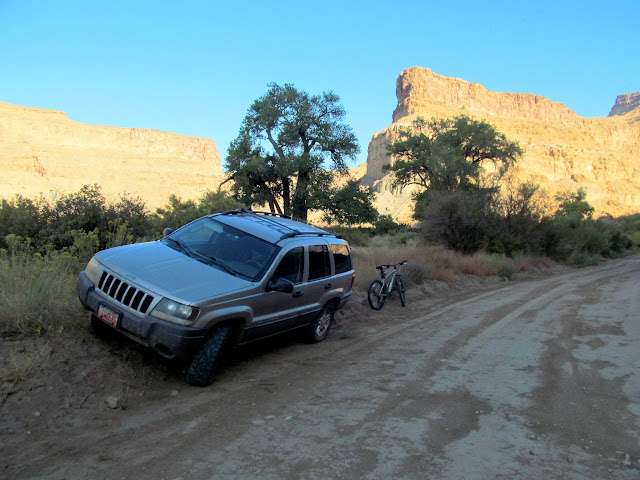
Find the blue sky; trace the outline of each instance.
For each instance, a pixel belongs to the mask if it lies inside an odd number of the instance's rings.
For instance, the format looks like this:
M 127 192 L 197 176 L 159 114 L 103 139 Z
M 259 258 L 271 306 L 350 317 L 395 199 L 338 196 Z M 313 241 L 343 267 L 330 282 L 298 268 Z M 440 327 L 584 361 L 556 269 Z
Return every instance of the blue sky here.
M 331 90 L 338 94 L 348 112 L 346 120 L 358 137 L 362 152 L 354 164 L 365 162 L 368 143 L 375 132 L 389 125 L 396 104 L 395 81 L 400 71 L 413 66 L 427 67 L 438 74 L 480 83 L 488 90 L 537 94 L 562 103 L 584 117 L 607 116 L 618 94 L 640 91 L 640 0 L 527 1 L 368 1 L 246 1 L 68 1 L 0 0 L 0 101 L 31 107 L 63 110 L 75 121 L 92 124 L 155 129 L 215 139 L 223 160 L 231 140 L 237 136 L 243 118 L 251 103 L 266 92 L 269 82 L 290 83 L 313 94 Z

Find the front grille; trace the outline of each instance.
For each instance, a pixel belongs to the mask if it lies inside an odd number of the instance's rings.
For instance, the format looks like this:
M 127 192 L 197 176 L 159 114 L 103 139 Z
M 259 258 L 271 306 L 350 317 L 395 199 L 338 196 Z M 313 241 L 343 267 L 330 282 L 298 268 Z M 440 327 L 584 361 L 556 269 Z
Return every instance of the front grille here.
M 97 289 L 116 302 L 124 306 L 141 314 L 145 315 L 154 298 L 153 296 L 127 283 L 116 276 L 103 271 L 97 286 Z

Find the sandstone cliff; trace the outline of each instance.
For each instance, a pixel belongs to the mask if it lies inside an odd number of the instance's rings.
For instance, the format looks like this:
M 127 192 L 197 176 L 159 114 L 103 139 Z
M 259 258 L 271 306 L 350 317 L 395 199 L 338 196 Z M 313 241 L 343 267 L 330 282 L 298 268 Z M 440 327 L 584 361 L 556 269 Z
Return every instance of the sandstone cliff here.
M 400 209 L 392 212 L 398 219 L 409 220 L 411 212 L 409 198 L 410 192 L 392 192 L 391 179 L 381 167 L 391 161 L 384 148 L 397 137 L 397 132 L 418 116 L 429 118 L 453 117 L 464 114 L 490 123 L 509 138 L 518 141 L 525 152 L 516 169 L 519 179 L 532 179 L 552 194 L 562 191 L 575 191 L 582 186 L 588 193 L 587 199 L 596 209 L 596 214 L 620 215 L 640 212 L 640 94 L 620 95 L 610 117 L 596 118 L 582 118 L 563 105 L 540 96 L 521 93 L 501 93 L 488 91 L 479 84 L 438 75 L 425 68 L 413 67 L 402 72 L 398 77 L 396 91 L 398 104 L 393 114 L 393 124 L 375 134 L 369 145 L 366 176 L 363 183 L 374 186 L 380 197 L 389 199 L 395 194 L 395 203 Z M 390 203 L 378 201 L 382 212 Z
M 11 198 L 17 193 L 32 199 L 42 194 L 50 199 L 61 193 L 77 192 L 83 184 L 99 184 L 107 198 L 113 199 L 124 193 L 141 197 L 151 209 L 164 205 L 171 193 L 184 198 L 194 198 L 207 188 L 215 189 L 221 181 L 222 171 L 219 155 L 213 139 L 191 137 L 154 130 L 89 125 L 71 121 L 64 112 L 23 107 L 0 102 L 0 197 Z

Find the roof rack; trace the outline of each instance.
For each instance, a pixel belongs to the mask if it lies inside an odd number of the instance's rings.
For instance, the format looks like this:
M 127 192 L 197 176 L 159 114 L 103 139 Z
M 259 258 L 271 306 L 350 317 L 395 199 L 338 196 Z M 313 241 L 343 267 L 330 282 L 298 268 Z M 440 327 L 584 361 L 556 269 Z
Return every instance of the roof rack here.
M 291 219 L 294 219 L 289 215 L 273 212 L 255 211 L 248 209 L 237 209 L 235 210 L 230 210 L 220 213 L 220 215 L 234 215 L 244 213 L 254 214 L 258 215 L 273 216 Z
M 267 217 L 276 217 L 288 219 L 303 223 L 313 227 L 318 228 L 304 221 L 294 219 L 292 216 L 284 214 L 272 212 L 259 211 L 255 211 L 248 209 L 238 209 L 234 210 L 229 210 L 216 215 L 229 215 L 248 214 L 263 215 L 266 220 L 272 220 Z M 331 236 L 339 239 L 343 239 L 343 237 L 337 233 L 324 230 L 321 232 L 305 232 L 297 230 L 287 225 L 273 221 L 271 222 L 276 223 L 279 228 L 285 228 L 291 231 L 282 235 L 279 240 L 282 240 L 286 238 L 292 238 L 296 236 L 302 236 L 306 235 L 311 236 Z

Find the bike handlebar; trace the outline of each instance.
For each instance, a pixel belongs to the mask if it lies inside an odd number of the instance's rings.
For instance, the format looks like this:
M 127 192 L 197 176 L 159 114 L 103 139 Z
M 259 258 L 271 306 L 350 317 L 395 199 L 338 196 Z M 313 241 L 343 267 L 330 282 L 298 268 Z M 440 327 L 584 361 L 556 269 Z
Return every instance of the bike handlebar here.
M 395 264 L 386 264 L 377 266 L 374 268 L 381 270 L 381 271 L 385 268 L 391 268 L 391 267 L 395 268 L 398 266 L 403 265 L 408 263 L 408 260 L 405 260 Z

